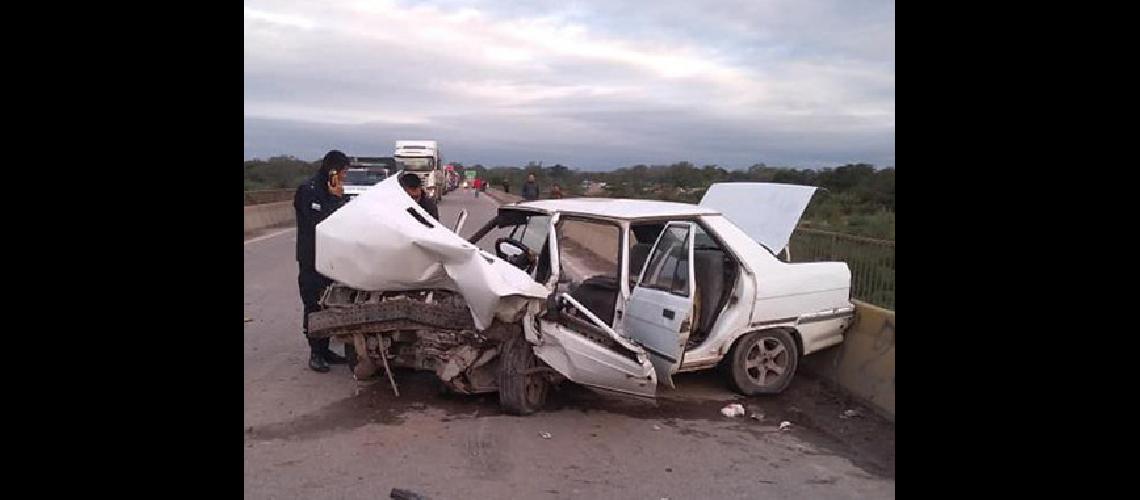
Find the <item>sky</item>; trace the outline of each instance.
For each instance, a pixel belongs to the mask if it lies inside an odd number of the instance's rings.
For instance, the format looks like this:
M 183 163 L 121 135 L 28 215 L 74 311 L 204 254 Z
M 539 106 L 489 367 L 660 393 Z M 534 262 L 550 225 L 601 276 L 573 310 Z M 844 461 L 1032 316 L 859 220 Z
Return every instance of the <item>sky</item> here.
M 244 151 L 246 160 L 284 154 L 314 161 L 333 148 L 354 156 L 391 156 L 395 140 L 437 139 L 445 160 L 487 165 L 523 165 L 532 160 L 589 170 L 679 162 L 740 168 L 755 164 L 816 168 L 858 162 L 894 167 L 894 0 L 593 0 L 533 0 L 526 2 L 480 0 L 244 1 Z

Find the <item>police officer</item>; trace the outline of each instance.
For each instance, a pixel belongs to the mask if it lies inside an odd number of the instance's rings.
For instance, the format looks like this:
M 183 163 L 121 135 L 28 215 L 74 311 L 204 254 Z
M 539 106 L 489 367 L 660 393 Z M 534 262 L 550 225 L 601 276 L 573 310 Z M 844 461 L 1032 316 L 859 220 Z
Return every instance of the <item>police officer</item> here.
M 422 208 L 438 221 L 439 217 L 437 204 L 430 197 L 426 195 L 422 187 L 421 179 L 415 174 L 409 173 L 402 175 L 399 179 L 399 183 L 405 190 L 410 197 L 418 203 L 421 208 Z
M 316 339 L 308 338 L 308 315 L 320 310 L 319 301 L 322 293 L 333 281 L 315 270 L 315 229 L 317 225 L 344 204 L 343 185 L 350 160 L 345 154 L 337 150 L 331 150 L 324 156 L 319 171 L 295 190 L 294 203 L 297 225 L 296 259 L 299 265 L 298 285 L 304 308 L 303 333 L 308 340 L 310 351 L 309 367 L 316 372 L 329 372 L 329 363 L 338 364 L 345 363 L 346 359 L 330 350 L 328 338 Z

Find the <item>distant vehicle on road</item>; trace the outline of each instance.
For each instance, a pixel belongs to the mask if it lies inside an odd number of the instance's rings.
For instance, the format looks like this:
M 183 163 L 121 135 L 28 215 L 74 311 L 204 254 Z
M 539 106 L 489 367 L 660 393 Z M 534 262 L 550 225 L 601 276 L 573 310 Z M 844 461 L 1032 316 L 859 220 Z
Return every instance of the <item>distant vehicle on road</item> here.
M 394 157 L 398 172 L 413 173 L 420 177 L 424 191 L 438 203 L 444 194 L 446 183 L 442 156 L 437 141 L 431 140 L 396 140 Z
M 368 188 L 375 185 L 384 180 L 388 176 L 382 171 L 363 169 L 356 169 L 350 168 L 347 173 L 344 190 L 346 201 L 350 201 L 361 194 Z
M 345 185 L 345 196 L 347 202 L 359 195 L 368 188 L 384 180 L 393 172 L 396 165 L 393 157 L 350 157 L 350 163 Z
M 445 168 L 446 189 L 444 195 L 460 187 L 460 178 L 455 166 L 452 164 L 448 164 Z
M 350 168 L 357 169 L 365 169 L 377 171 L 382 171 L 387 176 L 392 175 L 397 169 L 396 160 L 392 157 L 350 157 Z

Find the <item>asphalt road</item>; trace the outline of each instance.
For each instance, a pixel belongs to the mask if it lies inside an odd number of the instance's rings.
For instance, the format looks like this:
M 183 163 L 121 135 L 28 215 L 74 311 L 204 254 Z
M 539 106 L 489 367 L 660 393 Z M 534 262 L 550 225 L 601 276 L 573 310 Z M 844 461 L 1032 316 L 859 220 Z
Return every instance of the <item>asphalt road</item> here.
M 300 333 L 301 310 L 293 251 L 296 231 L 284 229 L 245 242 L 244 416 L 245 498 L 387 498 L 393 488 L 406 489 L 432 499 L 532 498 L 627 498 L 631 499 L 744 498 L 792 498 L 833 499 L 894 497 L 894 427 L 871 415 L 842 420 L 837 416 L 852 405 L 808 377 L 798 377 L 782 396 L 745 398 L 728 390 L 716 372 L 679 375 L 676 390 L 660 387 L 658 400 L 648 401 L 600 393 L 569 384 L 552 395 L 548 410 L 525 418 L 501 414 L 494 396 L 440 396 L 435 390 L 431 374 L 397 371 L 401 397 L 394 397 L 386 381 L 356 382 L 343 364 L 322 375 L 307 369 L 307 347 Z M 463 235 L 468 237 L 492 216 L 496 204 L 488 197 L 459 192 L 446 196 L 440 206 L 442 220 L 451 227 L 461 207 L 470 211 Z M 740 402 L 763 419 L 722 417 L 719 409 L 730 402 Z M 791 430 L 781 431 L 776 427 L 783 420 L 792 422 Z

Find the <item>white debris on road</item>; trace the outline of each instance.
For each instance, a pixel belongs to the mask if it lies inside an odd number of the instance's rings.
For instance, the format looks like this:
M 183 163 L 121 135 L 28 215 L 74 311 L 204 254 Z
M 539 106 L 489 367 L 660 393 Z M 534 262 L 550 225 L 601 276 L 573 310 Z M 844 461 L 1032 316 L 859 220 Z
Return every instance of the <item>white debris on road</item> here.
M 540 436 L 545 439 L 551 439 L 553 435 L 547 432 L 540 432 Z
M 746 414 L 744 407 L 740 404 L 731 404 L 721 409 L 721 413 L 726 417 L 733 418 L 743 416 Z
M 782 431 L 790 430 L 791 426 L 792 426 L 791 422 L 787 421 L 782 421 L 779 425 L 779 429 Z

